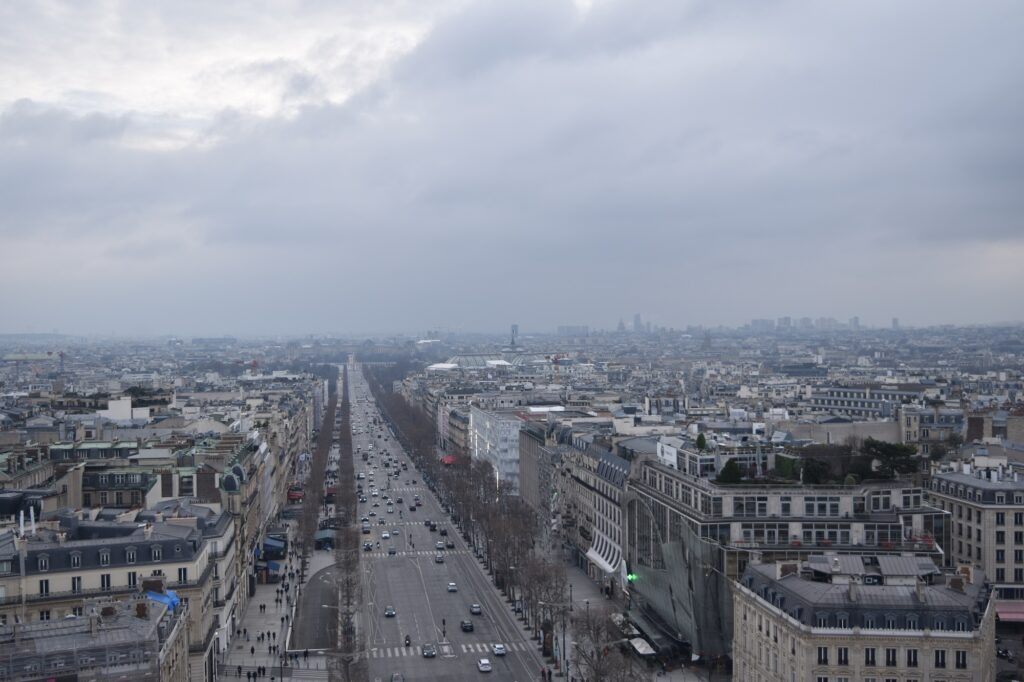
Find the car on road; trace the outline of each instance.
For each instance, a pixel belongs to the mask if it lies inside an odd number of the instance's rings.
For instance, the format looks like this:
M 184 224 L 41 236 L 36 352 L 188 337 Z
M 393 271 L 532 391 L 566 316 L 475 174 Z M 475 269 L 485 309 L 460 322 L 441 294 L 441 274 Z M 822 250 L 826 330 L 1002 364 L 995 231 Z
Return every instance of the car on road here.
M 396 555 L 397 551 L 397 549 L 393 546 L 389 546 L 388 550 L 388 554 L 391 555 Z
M 482 606 L 478 603 L 473 603 L 469 606 L 471 615 L 481 615 L 482 611 Z
M 416 507 L 415 505 L 409 505 L 409 511 L 411 512 L 415 512 L 417 508 Z
M 477 668 L 481 672 L 492 672 L 492 666 L 489 660 L 485 658 L 478 660 Z
M 373 547 L 372 543 L 370 542 L 364 542 L 363 545 L 363 550 L 366 551 L 372 551 Z
M 444 563 L 444 555 L 440 553 L 436 554 L 434 559 L 435 563 L 439 564 Z
M 390 539 L 390 533 L 387 531 L 383 531 L 382 534 L 382 539 Z
M 498 643 L 492 644 L 492 651 L 493 655 L 498 656 L 503 656 L 507 654 L 507 650 L 504 644 Z
M 432 522 L 428 519 L 424 519 L 424 525 L 425 527 L 429 527 L 431 523 Z
M 447 550 L 448 549 L 452 549 L 455 547 L 455 543 L 451 539 L 447 539 L 445 545 Z
M 444 542 L 440 541 L 439 541 L 435 543 L 435 549 L 439 551 L 444 550 L 445 548 Z
M 387 605 L 384 610 L 384 617 L 396 617 L 396 612 L 393 606 Z
M 432 644 L 428 643 L 423 645 L 422 650 L 422 656 L 425 658 L 432 658 L 436 657 L 437 653 L 436 647 Z
M 474 632 L 474 625 L 472 621 L 468 620 L 461 620 L 460 627 L 463 632 Z
M 392 674 L 391 678 L 391 682 L 404 682 L 404 677 L 401 673 L 397 672 Z
M 390 514 L 393 514 L 394 512 L 394 507 L 390 505 L 386 508 L 386 512 Z
M 446 536 L 448 535 L 448 531 L 447 528 L 441 528 L 439 532 L 441 536 Z
M 369 518 L 365 516 L 360 519 L 362 523 L 367 523 L 369 522 Z
M 449 582 L 447 586 L 447 591 L 450 592 L 457 592 L 457 586 L 455 582 Z
M 377 515 L 375 511 L 370 511 L 369 514 L 370 517 L 376 517 Z
M 400 496 L 396 498 L 395 502 L 398 504 L 403 504 L 403 498 Z

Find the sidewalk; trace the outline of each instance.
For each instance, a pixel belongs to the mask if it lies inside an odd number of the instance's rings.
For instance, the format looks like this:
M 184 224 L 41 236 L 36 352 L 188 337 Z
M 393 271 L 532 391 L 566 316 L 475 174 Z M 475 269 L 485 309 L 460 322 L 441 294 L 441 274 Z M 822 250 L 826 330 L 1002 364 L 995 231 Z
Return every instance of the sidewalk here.
M 284 582 L 256 585 L 255 595 L 251 597 L 239 621 L 238 630 L 223 661 L 224 666 L 222 677 L 235 678 L 242 667 L 240 677 L 244 679 L 247 672 L 255 672 L 258 666 L 267 668 L 266 679 L 282 680 L 281 653 L 286 653 L 290 638 L 296 591 L 304 587 L 299 582 L 299 557 L 281 562 L 285 565 L 284 572 L 296 571 L 296 580 L 290 584 L 288 593 L 292 598 L 293 604 L 290 608 L 284 600 L 281 604 L 274 604 L 278 589 L 282 588 Z M 300 655 L 295 672 L 298 678 L 301 672 L 321 670 L 326 680 L 325 658 L 311 652 L 307 660 Z M 333 552 L 316 551 L 311 555 L 306 575 L 307 579 L 334 562 Z M 287 521 L 289 541 L 293 540 L 296 530 L 296 521 Z M 284 669 L 284 676 L 292 677 L 292 661 Z M 273 654 L 269 648 L 276 644 L 277 652 Z M 262 642 L 257 640 L 262 632 L 265 636 Z M 261 613 L 260 605 L 265 605 L 265 612 Z

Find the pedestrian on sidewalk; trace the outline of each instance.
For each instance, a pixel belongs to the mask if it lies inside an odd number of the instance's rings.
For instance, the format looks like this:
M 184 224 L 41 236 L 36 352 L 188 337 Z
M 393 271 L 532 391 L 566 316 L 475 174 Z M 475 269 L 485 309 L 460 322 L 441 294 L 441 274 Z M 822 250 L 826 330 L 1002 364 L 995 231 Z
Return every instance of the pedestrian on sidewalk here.
M 256 647 L 252 646 L 250 648 L 251 655 L 254 656 L 255 654 L 255 648 Z

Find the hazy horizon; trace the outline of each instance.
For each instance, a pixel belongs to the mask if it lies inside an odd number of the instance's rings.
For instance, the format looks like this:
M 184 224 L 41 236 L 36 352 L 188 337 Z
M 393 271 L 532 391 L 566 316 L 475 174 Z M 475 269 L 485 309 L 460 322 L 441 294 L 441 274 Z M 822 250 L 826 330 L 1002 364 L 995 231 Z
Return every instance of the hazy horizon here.
M 90 336 L 384 334 L 422 330 L 498 333 L 517 322 L 525 334 L 573 324 L 608 330 L 638 313 L 658 327 L 739 326 L 753 318 L 860 317 L 862 326 L 974 325 L 1021 317 L 1024 264 L 1024 8 L 1013 2 L 718 3 L 707 0 L 440 0 L 431 3 L 391 0 L 268 2 L 227 2 L 15 3 L 0 8 L 6 75 L 0 86 L 0 243 L 6 283 L 0 333 L 65 333 Z

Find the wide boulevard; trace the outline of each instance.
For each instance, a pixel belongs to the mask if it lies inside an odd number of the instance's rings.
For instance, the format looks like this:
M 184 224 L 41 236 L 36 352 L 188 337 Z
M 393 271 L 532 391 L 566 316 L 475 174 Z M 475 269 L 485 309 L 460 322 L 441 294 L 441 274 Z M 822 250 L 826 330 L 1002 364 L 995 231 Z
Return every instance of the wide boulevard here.
M 467 546 L 381 418 L 359 365 L 349 364 L 355 468 L 366 502 L 359 502 L 359 516 L 369 520 L 370 533 L 360 537 L 371 545 L 362 557 L 364 614 L 360 621 L 371 680 L 450 680 L 491 679 L 523 682 L 539 679 L 542 663 L 535 644 L 528 637 Z M 490 672 L 479 671 L 481 658 L 490 662 Z M 436 649 L 436 657 L 423 657 L 424 647 Z M 507 653 L 495 655 L 494 644 L 503 645 Z M 472 631 L 463 631 L 462 621 L 472 623 Z M 432 531 L 426 522 L 435 521 L 438 530 Z M 479 605 L 479 614 L 471 613 L 473 604 Z M 438 543 L 455 545 L 438 549 Z

